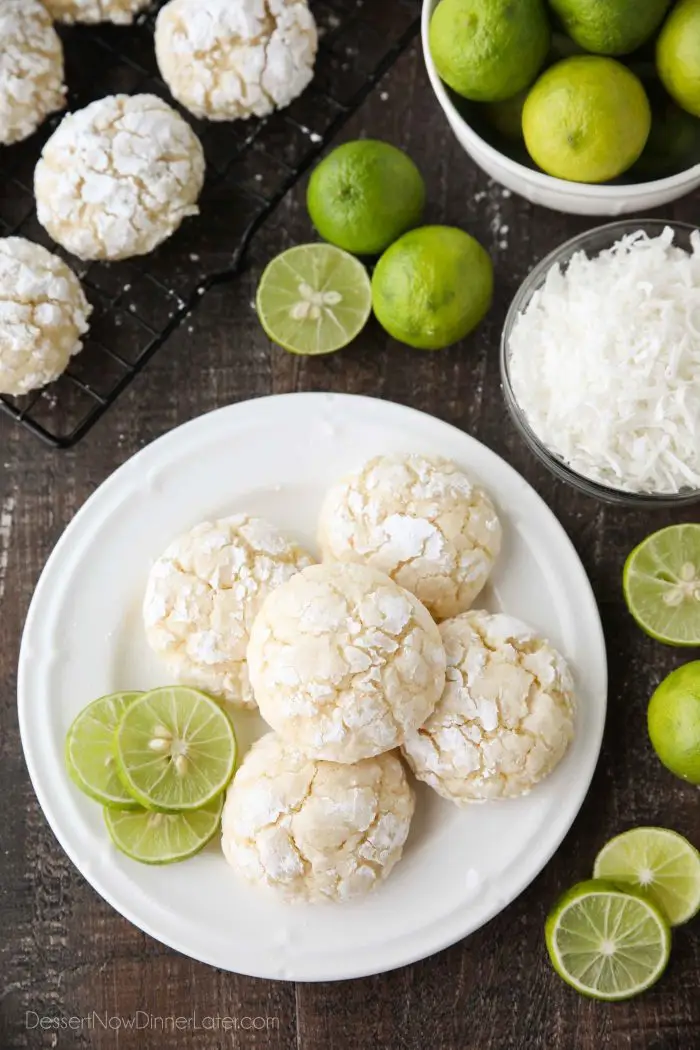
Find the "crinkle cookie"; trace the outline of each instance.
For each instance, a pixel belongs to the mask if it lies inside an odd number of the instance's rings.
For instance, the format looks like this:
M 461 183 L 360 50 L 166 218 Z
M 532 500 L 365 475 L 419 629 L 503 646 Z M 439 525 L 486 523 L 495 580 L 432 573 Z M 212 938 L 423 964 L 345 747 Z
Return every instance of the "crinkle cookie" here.
M 197 117 L 213 120 L 228 120 L 265 115 L 292 102 L 306 87 L 313 77 L 318 38 L 315 21 L 305 0 L 199 0 L 172 0 L 159 11 L 155 35 L 156 55 L 161 74 L 175 98 Z
M 399 757 L 391 752 L 351 765 L 316 761 L 291 748 L 272 733 L 259 740 L 246 756 L 229 788 L 222 817 L 222 849 L 227 860 L 246 881 L 273 889 L 289 901 L 343 901 L 368 893 L 386 878 L 401 857 L 414 809 L 414 797 Z
M 0 145 L 6 145 L 25 139 L 35 131 L 48 115 L 63 108 L 65 99 L 63 48 L 46 8 L 37 0 L 0 0 Z
M 184 218 L 198 213 L 197 201 L 203 184 L 205 165 L 201 144 L 191 128 L 174 109 L 155 95 L 108 96 L 65 118 L 43 148 L 34 179 L 38 219 L 56 241 L 79 258 L 117 260 L 148 253 L 175 232 Z
M 67 23 L 89 23 L 110 22 L 123 25 L 132 23 L 137 14 L 150 5 L 151 0 L 42 0 L 55 20 Z
M 461 805 L 476 801 L 524 795 L 553 770 L 565 754 L 574 734 L 574 684 L 564 658 L 531 628 L 509 616 L 473 610 L 441 624 L 440 629 L 447 655 L 447 681 L 443 695 L 425 725 L 405 738 L 404 754 L 416 776 L 434 788 L 440 795 Z
M 18 396 L 44 386 L 59 377 L 66 368 L 72 356 L 82 349 L 81 337 L 87 332 L 91 308 L 86 299 L 79 279 L 62 260 L 39 245 L 19 237 L 0 238 L 0 393 Z
M 248 679 L 246 653 L 251 625 L 267 594 L 313 562 L 308 555 L 263 519 L 240 514 L 218 521 L 201 523 L 174 541 L 154 564 L 149 575 L 143 609 L 147 640 L 154 651 L 161 655 L 177 679 L 241 706 L 255 707 Z
M 252 628 L 248 654 L 250 680 L 263 718 L 292 746 L 314 757 L 349 764 L 396 747 L 429 716 L 443 690 L 446 658 L 438 629 L 421 602 L 380 572 L 367 566 L 334 564 L 311 566 L 269 595 Z
M 445 459 L 414 455 L 378 456 L 329 490 L 320 515 L 319 540 L 325 559 L 367 564 L 381 570 L 420 599 L 437 619 L 451 617 L 469 608 L 485 584 L 501 546 L 501 525 L 490 498 L 453 463 Z

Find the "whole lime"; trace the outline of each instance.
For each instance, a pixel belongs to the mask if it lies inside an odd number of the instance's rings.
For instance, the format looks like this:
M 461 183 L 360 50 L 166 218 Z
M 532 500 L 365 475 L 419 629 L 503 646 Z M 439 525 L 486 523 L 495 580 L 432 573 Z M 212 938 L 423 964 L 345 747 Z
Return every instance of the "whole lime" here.
M 524 88 L 521 92 L 509 99 L 503 101 L 484 104 L 484 113 L 490 126 L 504 138 L 516 142 L 522 142 L 522 113 L 527 96 L 528 90 Z
M 493 291 L 493 267 L 489 255 L 475 239 L 461 230 L 444 226 L 428 226 L 407 233 L 386 251 L 375 268 L 372 283 L 372 299 L 375 315 L 387 332 L 399 341 L 417 348 L 431 350 L 443 348 L 463 338 L 483 319 L 491 303 Z
M 543 0 L 441 0 L 434 12 L 430 23 L 429 44 L 432 57 L 441 78 L 457 93 L 474 101 L 493 102 L 508 99 L 532 83 L 548 54 L 551 33 Z
M 420 222 L 425 204 L 425 184 L 417 167 L 403 151 L 385 142 L 370 140 L 361 140 L 346 143 L 333 150 L 314 170 L 308 186 L 307 205 L 313 224 L 323 239 L 353 254 L 362 255 L 378 255 L 402 234 Z
M 587 55 L 571 57 L 555 64 L 540 77 L 530 91 L 523 110 L 523 133 L 529 154 L 544 172 L 558 178 L 586 183 L 601 183 L 619 176 L 637 160 L 645 145 L 651 128 L 651 108 L 641 81 L 620 63 L 608 58 Z
M 630 53 L 639 47 L 657 31 L 669 7 L 671 0 L 550 0 L 550 5 L 561 20 L 570 37 L 588 52 L 606 55 L 620 55 Z
M 700 661 L 693 661 L 682 666 L 667 676 L 652 695 L 648 708 L 647 719 L 649 736 L 653 747 L 664 766 L 679 777 L 700 786 Z
M 657 65 L 660 78 L 669 93 L 681 107 L 695 116 L 700 117 L 700 0 L 681 0 L 671 12 L 659 36 L 657 43 Z

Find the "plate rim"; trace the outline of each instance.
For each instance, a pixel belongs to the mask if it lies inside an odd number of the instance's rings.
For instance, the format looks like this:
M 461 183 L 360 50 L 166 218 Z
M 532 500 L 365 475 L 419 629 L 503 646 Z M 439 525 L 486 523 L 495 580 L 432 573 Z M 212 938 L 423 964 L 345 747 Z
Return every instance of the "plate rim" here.
M 513 903 L 545 868 L 570 831 L 586 798 L 598 764 L 606 721 L 609 683 L 606 643 L 598 604 L 588 575 L 574 544 L 558 518 L 533 486 L 506 460 L 472 435 L 439 417 L 400 403 L 373 396 L 321 391 L 266 395 L 247 399 L 211 410 L 174 427 L 134 453 L 106 477 L 83 503 L 66 526 L 49 554 L 35 586 L 24 623 L 18 661 L 17 704 L 21 744 L 31 783 L 43 815 L 62 849 L 92 889 L 119 914 L 143 932 L 180 954 L 211 966 L 252 977 L 308 983 L 356 979 L 390 971 L 420 961 L 448 948 L 480 929 Z M 146 919 L 136 916 L 130 904 L 117 899 L 91 871 L 84 871 L 68 834 L 64 834 L 53 806 L 50 786 L 45 785 L 39 769 L 28 723 L 29 695 L 27 666 L 31 635 L 55 566 L 72 542 L 73 536 L 95 504 L 102 501 L 134 465 L 182 438 L 183 433 L 216 425 L 214 417 L 240 415 L 264 405 L 269 407 L 303 399 L 316 404 L 329 404 L 333 401 L 350 402 L 360 407 L 365 403 L 375 412 L 379 404 L 382 410 L 404 416 L 405 421 L 417 417 L 452 433 L 457 441 L 473 442 L 498 460 L 511 476 L 530 491 L 541 511 L 556 529 L 579 570 L 577 593 L 585 593 L 590 609 L 595 615 L 596 643 L 600 652 L 601 714 L 595 730 L 595 748 L 591 747 L 586 775 L 576 777 L 576 801 L 566 825 L 534 867 L 527 867 L 525 876 L 512 879 L 506 903 L 499 899 L 467 930 L 458 925 L 437 944 L 417 947 L 402 954 L 401 958 L 378 969 L 367 966 L 350 968 L 347 972 L 330 976 L 320 972 L 313 976 L 280 978 L 256 970 L 227 967 L 184 945 L 176 937 L 159 931 Z

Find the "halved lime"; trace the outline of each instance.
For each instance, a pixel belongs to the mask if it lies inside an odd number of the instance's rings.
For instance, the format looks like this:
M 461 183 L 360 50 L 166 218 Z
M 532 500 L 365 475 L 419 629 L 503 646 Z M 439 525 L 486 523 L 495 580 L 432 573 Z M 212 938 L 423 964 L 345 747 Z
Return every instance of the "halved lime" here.
M 68 730 L 65 746 L 65 760 L 68 773 L 77 787 L 94 800 L 104 805 L 125 809 L 131 809 L 139 805 L 126 789 L 119 776 L 113 754 L 113 739 L 116 728 L 126 708 L 142 694 L 138 692 L 118 692 L 100 698 L 92 702 L 79 713 Z
M 675 926 L 689 921 L 700 909 L 700 854 L 690 842 L 675 831 L 657 827 L 637 827 L 614 837 L 600 851 L 595 861 L 594 877 L 608 879 L 618 883 L 629 884 L 646 892 L 660 907 L 671 924 Z
M 576 885 L 561 897 L 548 916 L 545 928 L 546 945 L 554 968 L 563 979 L 580 993 L 599 1000 L 614 1001 L 629 998 L 649 988 L 663 973 L 670 955 L 671 935 L 667 921 L 656 904 L 631 888 L 627 891 L 606 880 L 589 880 Z
M 628 555 L 623 572 L 623 591 L 629 610 L 640 627 L 656 640 L 675 646 L 696 646 L 700 644 L 700 524 L 684 524 L 667 527 L 650 535 Z
M 256 305 L 259 318 L 268 337 L 290 352 L 305 355 L 321 355 L 341 349 L 353 340 L 365 326 L 371 311 L 371 292 L 369 276 L 364 266 L 347 252 L 329 244 L 309 244 L 291 248 L 275 258 L 265 269 L 258 287 Z
M 116 811 L 105 807 L 104 818 L 110 835 L 117 848 L 131 858 L 146 864 L 167 864 L 187 859 L 201 850 L 211 839 L 219 828 L 224 795 L 220 795 L 199 809 L 181 813 L 155 812 L 140 808 L 135 811 Z
M 185 686 L 172 686 L 146 693 L 127 708 L 116 730 L 114 747 L 119 773 L 128 791 L 147 809 L 169 812 L 199 809 L 222 792 L 233 775 L 236 756 L 236 740 L 231 722 L 220 706 L 202 692 Z

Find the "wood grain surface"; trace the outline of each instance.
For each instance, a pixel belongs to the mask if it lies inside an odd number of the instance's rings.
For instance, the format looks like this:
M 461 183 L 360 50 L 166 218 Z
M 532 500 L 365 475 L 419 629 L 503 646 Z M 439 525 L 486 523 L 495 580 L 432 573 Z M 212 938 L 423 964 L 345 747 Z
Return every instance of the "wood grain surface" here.
M 595 853 L 609 836 L 641 822 L 671 826 L 700 843 L 699 793 L 662 769 L 645 737 L 645 705 L 654 686 L 667 672 L 691 656 L 656 644 L 634 627 L 622 602 L 619 575 L 628 550 L 651 530 L 673 522 L 698 519 L 695 511 L 643 513 L 600 505 L 555 481 L 531 458 L 508 420 L 499 386 L 498 341 L 508 302 L 533 263 L 566 238 L 597 223 L 532 207 L 491 182 L 461 152 L 436 106 L 417 47 L 401 60 L 345 133 L 384 138 L 409 150 L 427 178 L 430 220 L 460 225 L 478 237 L 492 254 L 498 275 L 495 308 L 474 337 L 448 351 L 432 354 L 399 347 L 372 323 L 353 348 L 327 359 L 301 360 L 269 345 L 250 305 L 262 265 L 277 251 L 311 237 L 301 188 L 285 202 L 253 244 L 249 266 L 241 281 L 209 292 L 196 315 L 178 332 L 89 436 L 70 453 L 50 452 L 4 417 L 0 417 L 0 796 L 2 800 L 0 904 L 0 1048 L 93 1047 L 102 1050 L 242 1047 L 275 1050 L 593 1050 L 689 1050 L 700 1045 L 700 925 L 678 930 L 669 971 L 655 989 L 629 1004 L 607 1005 L 586 1001 L 562 983 L 548 965 L 542 934 L 544 916 L 560 890 L 589 874 Z M 434 957 L 401 970 L 356 982 L 310 985 L 267 982 L 217 971 L 182 957 L 138 931 L 102 901 L 67 860 L 38 808 L 22 758 L 15 705 L 16 664 L 22 624 L 36 579 L 55 541 L 82 503 L 111 472 L 142 446 L 184 421 L 223 404 L 276 392 L 325 389 L 381 396 L 434 414 L 475 435 L 520 470 L 551 506 L 572 538 L 590 575 L 604 620 L 611 670 L 609 713 L 602 754 L 590 793 L 569 835 L 545 870 L 519 899 L 481 931 Z M 139 1011 L 159 1017 L 232 1017 L 236 1030 L 129 1030 L 121 1023 Z M 92 1017 L 91 1027 L 43 1031 L 34 1025 L 39 1016 Z M 698 219 L 698 195 L 663 211 L 666 218 Z

